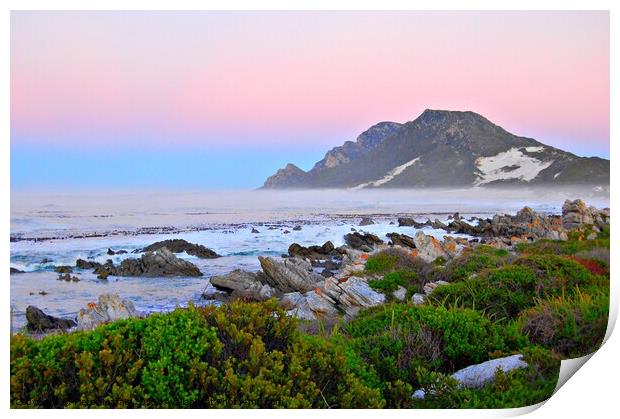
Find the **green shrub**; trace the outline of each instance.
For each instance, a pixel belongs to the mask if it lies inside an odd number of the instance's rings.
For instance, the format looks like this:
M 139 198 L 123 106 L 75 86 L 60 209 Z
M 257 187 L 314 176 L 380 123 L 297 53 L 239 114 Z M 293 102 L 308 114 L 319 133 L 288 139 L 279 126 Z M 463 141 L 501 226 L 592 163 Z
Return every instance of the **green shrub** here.
M 144 319 L 131 319 L 102 326 L 91 332 L 78 332 L 65 335 L 49 336 L 37 341 L 21 335 L 11 337 L 11 406 L 16 407 L 190 407 L 194 408 L 235 407 L 382 407 L 384 402 L 379 389 L 370 387 L 365 382 L 376 383 L 372 371 L 362 368 L 350 348 L 324 338 L 297 334 L 295 318 L 287 317 L 274 300 L 262 304 L 236 303 L 220 307 L 178 309 L 171 313 L 154 315 Z
M 399 258 L 395 255 L 391 255 L 383 252 L 380 252 L 375 255 L 371 256 L 367 259 L 365 267 L 365 271 L 372 274 L 381 274 L 389 272 L 395 268 Z
M 452 261 L 446 266 L 446 270 L 440 274 L 441 278 L 436 278 L 452 282 L 461 281 L 467 279 L 474 274 L 478 275 L 485 270 L 501 267 L 511 262 L 515 258 L 507 250 L 494 248 L 486 245 L 480 245 L 472 249 L 464 252 L 464 253 Z
M 406 299 L 409 299 L 413 293 L 422 291 L 423 285 L 416 272 L 402 270 L 398 270 L 387 274 L 381 279 L 372 279 L 368 281 L 368 285 L 375 290 L 384 293 L 389 296 L 400 287 L 404 287 L 407 291 L 406 295 Z
M 534 307 L 523 312 L 517 323 L 533 343 L 552 349 L 566 358 L 580 357 L 591 353 L 600 347 L 606 332 L 609 313 L 609 292 L 599 292 L 592 295 L 581 292 L 577 292 L 574 296 L 561 296 L 541 301 Z
M 431 304 L 444 306 L 470 308 L 484 313 L 492 320 L 502 322 L 515 318 L 523 310 L 536 304 L 536 298 L 546 298 L 564 294 L 573 294 L 578 287 L 608 287 L 608 278 L 591 274 L 588 270 L 578 263 L 565 257 L 549 255 L 522 257 L 509 265 L 500 268 L 487 271 L 481 276 L 437 287 L 428 299 Z
M 414 306 L 403 304 L 389 304 L 365 311 L 345 326 L 345 331 L 352 339 L 351 344 L 364 360 L 374 367 L 380 379 L 386 383 L 391 383 L 392 389 L 399 386 L 398 380 L 415 387 L 417 383 L 415 373 L 416 368 L 423 366 L 427 368 L 446 372 L 450 372 L 468 365 L 486 360 L 489 352 L 509 350 L 503 330 L 495 326 L 487 319 L 472 310 L 449 310 L 442 307 Z M 521 344 L 526 341 L 522 337 L 511 339 Z
M 519 253 L 526 254 L 533 254 L 538 255 L 542 254 L 565 255 L 572 255 L 581 252 L 599 248 L 610 249 L 610 230 L 608 225 L 599 233 L 596 239 L 592 240 L 585 240 L 573 239 L 565 241 L 555 240 L 541 240 L 531 243 L 520 243 L 514 247 Z

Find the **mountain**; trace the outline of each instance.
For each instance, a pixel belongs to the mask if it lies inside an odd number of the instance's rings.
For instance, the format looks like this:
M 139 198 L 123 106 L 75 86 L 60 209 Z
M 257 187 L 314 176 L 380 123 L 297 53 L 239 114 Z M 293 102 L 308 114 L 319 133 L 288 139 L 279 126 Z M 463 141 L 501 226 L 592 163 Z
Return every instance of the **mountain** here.
M 415 120 L 402 124 L 391 122 L 382 122 L 371 127 L 357 138 L 331 150 L 307 173 L 291 163 L 266 180 L 263 188 L 279 189 L 284 188 L 356 188 L 465 187 L 469 186 L 583 184 L 608 185 L 610 175 L 609 160 L 596 157 L 580 157 L 529 138 L 513 135 L 477 113 L 427 109 Z

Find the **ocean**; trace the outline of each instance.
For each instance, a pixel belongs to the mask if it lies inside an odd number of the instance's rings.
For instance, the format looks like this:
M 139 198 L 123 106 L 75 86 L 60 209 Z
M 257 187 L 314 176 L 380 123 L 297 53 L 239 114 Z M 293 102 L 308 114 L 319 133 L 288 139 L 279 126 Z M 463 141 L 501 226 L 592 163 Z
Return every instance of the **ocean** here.
M 354 229 L 374 233 L 385 239 L 385 234 L 393 231 L 414 236 L 415 227 L 398 227 L 397 217 L 408 216 L 421 221 L 438 219 L 445 223 L 454 211 L 465 217 L 489 217 L 497 213 L 513 213 L 527 205 L 540 212 L 559 213 L 565 199 L 581 198 L 598 208 L 609 207 L 609 190 L 573 189 L 558 190 L 525 189 L 407 190 L 243 191 L 117 191 L 110 190 L 61 192 L 41 191 L 11 191 L 11 225 L 10 266 L 25 272 L 10 275 L 13 329 L 25 326 L 25 307 L 33 305 L 54 316 L 71 317 L 102 293 L 115 293 L 132 300 L 138 310 L 146 313 L 171 310 L 189 303 L 205 304 L 200 295 L 210 286 L 208 277 L 238 269 L 259 270 L 258 255 L 281 256 L 293 242 L 306 246 L 323 243 L 329 239 L 337 246 L 344 244 L 343 236 Z M 58 281 L 54 268 L 61 265 L 74 265 L 77 258 L 94 260 L 102 263 L 111 258 L 117 264 L 124 258 L 141 256 L 133 252 L 154 242 L 171 238 L 179 238 L 204 245 L 223 256 L 216 259 L 201 259 L 185 254 L 176 255 L 197 265 L 205 276 L 195 278 L 110 278 L 104 282 L 89 271 L 75 270 L 80 282 Z M 442 238 L 447 232 L 426 227 L 424 232 Z M 376 224 L 360 227 L 361 216 L 370 216 Z M 108 256 L 107 249 L 128 251 L 128 254 Z

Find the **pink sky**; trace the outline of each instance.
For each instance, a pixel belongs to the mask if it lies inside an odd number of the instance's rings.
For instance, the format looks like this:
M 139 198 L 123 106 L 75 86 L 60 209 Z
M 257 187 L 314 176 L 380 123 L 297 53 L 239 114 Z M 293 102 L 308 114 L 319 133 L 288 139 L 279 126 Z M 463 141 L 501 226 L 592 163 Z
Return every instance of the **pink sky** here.
M 234 147 L 247 145 L 317 147 L 323 149 L 353 138 L 367 127 L 382 120 L 405 121 L 414 119 L 426 108 L 476 111 L 512 132 L 582 154 L 609 155 L 609 14 L 605 12 L 248 12 L 90 12 L 13 12 L 11 19 L 11 113 L 13 144 L 73 146 L 79 142 L 94 147 L 105 144 L 141 144 Z

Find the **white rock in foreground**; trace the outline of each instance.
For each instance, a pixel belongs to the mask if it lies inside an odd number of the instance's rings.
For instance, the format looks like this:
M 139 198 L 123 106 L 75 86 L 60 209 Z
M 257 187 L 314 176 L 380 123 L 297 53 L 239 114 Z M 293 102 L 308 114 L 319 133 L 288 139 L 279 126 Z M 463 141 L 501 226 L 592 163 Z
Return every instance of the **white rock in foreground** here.
M 522 360 L 522 354 L 517 354 L 507 357 L 495 359 L 478 364 L 472 365 L 456 372 L 451 376 L 458 381 L 460 386 L 468 388 L 480 388 L 489 383 L 494 381 L 496 372 L 500 370 L 506 373 L 513 370 L 527 368 L 528 364 Z M 420 389 L 414 392 L 412 397 L 420 399 L 425 398 L 425 391 Z
M 122 319 L 126 319 L 131 317 L 135 317 L 137 313 L 133 304 L 129 299 L 122 299 L 116 294 L 103 294 L 99 296 L 97 304 L 86 309 L 81 309 L 77 316 L 77 330 L 91 330 L 102 324 Z

